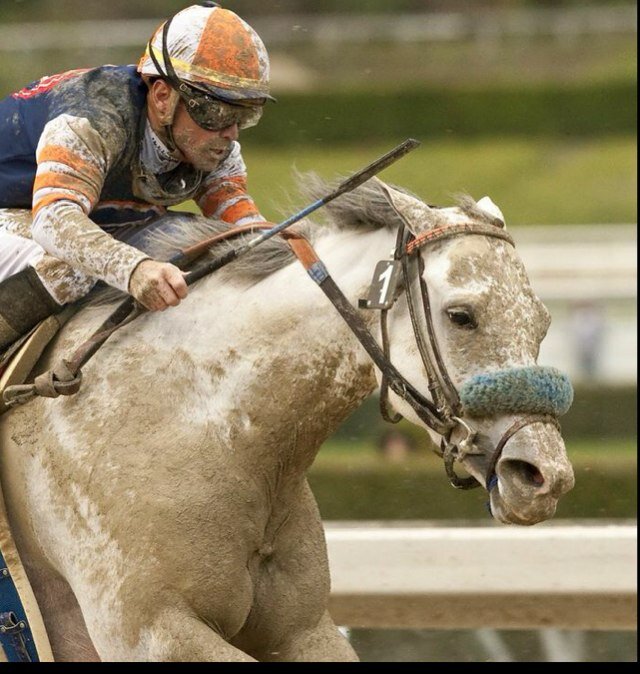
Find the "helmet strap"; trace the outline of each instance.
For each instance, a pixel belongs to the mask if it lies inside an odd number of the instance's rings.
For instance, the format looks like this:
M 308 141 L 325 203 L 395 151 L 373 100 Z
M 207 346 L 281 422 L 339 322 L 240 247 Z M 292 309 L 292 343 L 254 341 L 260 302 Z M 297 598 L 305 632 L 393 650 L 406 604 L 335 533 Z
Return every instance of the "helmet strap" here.
M 170 88 L 170 96 L 167 102 L 167 107 L 165 112 L 161 117 L 160 122 L 166 138 L 167 147 L 171 153 L 177 149 L 173 133 L 173 127 L 175 114 L 180 98 L 176 91 Z
M 163 126 L 167 148 L 170 152 L 174 152 L 178 149 L 175 141 L 172 128 L 172 124 Z
M 172 152 L 178 149 L 173 134 L 173 126 L 175 113 L 180 97 L 176 89 L 180 85 L 180 81 L 172 65 L 167 43 L 168 30 L 173 18 L 173 16 L 164 23 L 162 37 L 162 46 L 163 60 L 166 71 L 161 67 L 159 62 L 154 53 L 152 40 L 149 41 L 148 49 L 149 53 L 158 73 L 172 85 L 167 111 L 161 122 L 166 139 L 168 149 Z

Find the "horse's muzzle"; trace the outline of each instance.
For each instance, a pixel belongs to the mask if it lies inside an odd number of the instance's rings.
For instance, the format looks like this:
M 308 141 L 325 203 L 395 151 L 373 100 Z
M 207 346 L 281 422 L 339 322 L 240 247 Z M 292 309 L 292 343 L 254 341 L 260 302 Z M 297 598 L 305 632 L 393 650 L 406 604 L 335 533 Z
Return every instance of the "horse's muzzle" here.
M 559 498 L 573 488 L 575 481 L 573 470 L 567 458 L 562 437 L 554 424 L 538 422 L 524 427 L 512 436 L 505 446 L 495 468 L 497 479 L 489 492 L 491 513 L 497 520 L 507 523 L 531 525 L 551 518 L 555 513 Z

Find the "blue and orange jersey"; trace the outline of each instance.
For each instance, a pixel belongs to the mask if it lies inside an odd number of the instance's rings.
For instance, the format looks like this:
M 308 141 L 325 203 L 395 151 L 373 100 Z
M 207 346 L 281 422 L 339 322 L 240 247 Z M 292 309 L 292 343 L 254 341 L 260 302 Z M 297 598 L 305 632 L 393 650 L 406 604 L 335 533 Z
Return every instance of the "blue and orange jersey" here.
M 148 219 L 158 214 L 159 208 L 133 196 L 131 181 L 131 165 L 137 150 L 140 121 L 146 98 L 146 86 L 133 66 L 104 66 L 99 68 L 76 70 L 42 78 L 0 101 L 0 207 L 32 208 L 35 216 L 40 209 L 60 198 L 78 203 L 89 217 L 98 224 L 139 221 Z
M 61 198 L 77 202 L 92 220 L 101 226 L 145 221 L 163 212 L 164 208 L 139 198 L 133 194 L 132 177 L 139 151 L 141 119 L 145 106 L 147 88 L 134 65 L 74 70 L 43 78 L 0 100 L 0 208 L 33 208 L 34 214 L 51 202 Z M 203 180 L 195 198 L 205 214 L 234 223 L 262 219 L 246 189 L 246 170 L 238 145 L 220 166 Z
M 72 71 L 40 79 L 0 101 L 0 208 L 32 209 L 31 237 L 51 255 L 111 285 L 126 290 L 130 275 L 144 254 L 108 235 L 121 225 L 143 224 L 163 213 L 167 206 L 185 201 L 184 194 L 164 195 L 162 203 L 153 203 L 153 197 L 136 193 L 136 180 L 141 174 L 141 148 L 146 126 L 146 106 L 147 86 L 134 66 L 104 66 L 97 68 Z M 236 224 L 247 224 L 264 221 L 246 190 L 246 171 L 238 142 L 233 142 L 228 155 L 213 172 L 205 175 L 186 164 L 178 164 L 182 176 L 186 176 L 190 191 L 205 215 Z

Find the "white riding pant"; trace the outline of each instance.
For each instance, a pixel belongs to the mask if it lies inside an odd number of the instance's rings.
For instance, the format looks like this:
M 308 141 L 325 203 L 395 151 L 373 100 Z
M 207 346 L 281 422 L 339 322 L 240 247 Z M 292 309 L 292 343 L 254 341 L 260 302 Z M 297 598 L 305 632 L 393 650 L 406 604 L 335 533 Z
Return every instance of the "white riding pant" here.
M 7 233 L 0 229 L 0 282 L 9 277 L 22 270 L 29 265 L 35 265 L 43 256 L 45 252 L 38 244 L 23 237 Z
M 74 269 L 64 262 L 47 254 L 43 248 L 31 239 L 32 212 L 28 209 L 0 209 L 0 282 L 30 265 L 34 268 L 39 278 L 53 299 L 61 305 L 74 301 L 87 294 L 96 282 L 83 272 Z M 62 280 L 65 291 L 64 297 L 60 296 L 57 290 Z M 56 279 L 56 283 L 49 282 L 50 279 Z
M 32 212 L 27 209 L 0 209 L 0 282 L 29 266 L 33 266 L 44 286 L 56 302 L 62 305 L 79 299 L 87 294 L 98 280 L 80 270 L 46 253 L 44 249 L 31 239 Z M 162 218 L 151 224 L 133 225 L 124 225 L 118 228 L 113 236 L 143 251 L 146 247 L 146 237 L 157 228 L 167 231 L 174 227 L 181 227 L 179 223 L 168 218 Z M 60 296 L 60 287 L 64 287 L 64 296 Z

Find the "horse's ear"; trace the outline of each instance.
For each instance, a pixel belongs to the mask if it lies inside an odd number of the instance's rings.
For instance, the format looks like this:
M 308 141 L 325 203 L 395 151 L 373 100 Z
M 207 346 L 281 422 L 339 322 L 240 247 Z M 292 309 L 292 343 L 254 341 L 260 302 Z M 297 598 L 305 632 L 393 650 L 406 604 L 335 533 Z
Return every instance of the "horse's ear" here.
M 502 227 L 506 229 L 505 219 L 503 214 L 499 207 L 486 195 L 477 202 L 477 206 L 484 211 L 494 218 L 496 218 L 502 223 Z
M 431 228 L 436 224 L 437 218 L 437 214 L 427 205 L 415 197 L 393 188 L 377 178 L 372 178 L 379 184 L 389 203 L 405 224 L 408 229 L 415 235 Z

